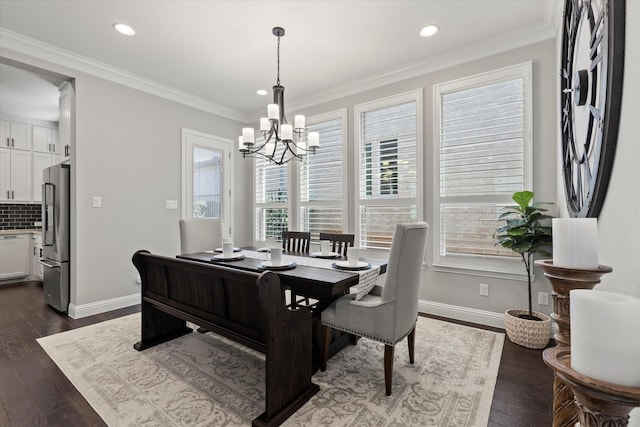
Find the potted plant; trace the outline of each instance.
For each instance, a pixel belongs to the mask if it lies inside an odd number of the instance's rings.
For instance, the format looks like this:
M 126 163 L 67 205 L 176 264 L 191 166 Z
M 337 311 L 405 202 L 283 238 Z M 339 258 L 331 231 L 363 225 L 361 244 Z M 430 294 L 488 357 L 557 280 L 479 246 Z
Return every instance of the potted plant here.
M 532 311 L 532 281 L 533 255 L 537 253 L 549 257 L 552 244 L 552 231 L 550 226 L 542 223 L 551 218 L 542 206 L 550 203 L 532 203 L 534 193 L 530 191 L 520 191 L 513 194 L 512 198 L 518 205 L 505 207 L 498 219 L 506 221 L 506 224 L 496 229 L 494 236 L 497 240 L 497 244 L 519 254 L 522 258 L 527 273 L 528 287 L 528 310 L 511 309 L 505 312 L 505 329 L 510 340 L 515 343 L 530 348 L 544 348 L 549 341 L 551 330 L 551 320 L 546 314 Z

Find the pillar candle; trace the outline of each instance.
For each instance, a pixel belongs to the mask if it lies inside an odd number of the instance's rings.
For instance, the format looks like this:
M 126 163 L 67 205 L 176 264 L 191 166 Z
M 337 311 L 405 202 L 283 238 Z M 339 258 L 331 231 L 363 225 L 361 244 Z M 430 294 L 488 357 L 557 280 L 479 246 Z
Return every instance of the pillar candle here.
M 593 218 L 555 218 L 552 220 L 553 242 L 553 262 L 554 266 L 577 268 L 598 268 L 597 239 L 597 219 Z
M 571 348 L 571 365 L 574 370 L 595 379 L 623 386 L 640 387 L 640 299 L 616 293 L 583 289 L 570 290 Z

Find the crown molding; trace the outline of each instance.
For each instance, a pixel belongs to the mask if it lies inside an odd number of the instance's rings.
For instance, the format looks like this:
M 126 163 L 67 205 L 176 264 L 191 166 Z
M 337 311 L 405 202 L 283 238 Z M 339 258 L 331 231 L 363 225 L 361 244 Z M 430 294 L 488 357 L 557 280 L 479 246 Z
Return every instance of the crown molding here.
M 545 14 L 545 22 L 534 26 L 508 33 L 454 50 L 438 56 L 432 57 L 427 60 L 405 65 L 391 70 L 362 79 L 357 82 L 335 87 L 331 89 L 306 96 L 312 102 L 298 102 L 294 100 L 288 100 L 289 109 L 300 111 L 320 104 L 371 90 L 455 66 L 543 41 L 555 38 L 560 9 L 552 1 Z M 257 120 L 259 113 L 255 113 L 252 117 Z
M 226 118 L 242 122 L 248 122 L 246 115 L 230 109 L 210 102 L 204 99 L 145 78 L 57 47 L 0 27 L 0 47 L 39 59 L 56 65 L 78 71 L 132 88 L 172 101 L 207 112 Z

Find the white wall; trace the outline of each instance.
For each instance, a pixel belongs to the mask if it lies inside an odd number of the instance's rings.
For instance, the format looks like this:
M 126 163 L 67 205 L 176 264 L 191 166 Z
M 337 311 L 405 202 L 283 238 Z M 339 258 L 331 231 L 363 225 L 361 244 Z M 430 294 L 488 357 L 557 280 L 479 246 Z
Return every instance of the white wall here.
M 240 123 L 124 86 L 17 51 L 2 47 L 0 56 L 17 62 L 62 74 L 75 79 L 76 97 L 76 139 L 72 159 L 72 253 L 71 296 L 70 313 L 78 317 L 138 303 L 140 288 L 135 282 L 137 272 L 130 261 L 135 250 L 142 249 L 169 256 L 179 253 L 179 221 L 182 209 L 165 210 L 165 200 L 181 200 L 181 128 L 187 128 L 234 140 L 240 132 Z M 245 208 L 251 204 L 250 187 L 250 165 L 234 155 L 234 184 L 236 191 L 233 197 L 236 225 L 234 232 L 238 244 L 251 244 L 250 227 L 243 226 L 251 221 L 250 211 Z M 92 208 L 92 196 L 102 196 L 102 208 Z

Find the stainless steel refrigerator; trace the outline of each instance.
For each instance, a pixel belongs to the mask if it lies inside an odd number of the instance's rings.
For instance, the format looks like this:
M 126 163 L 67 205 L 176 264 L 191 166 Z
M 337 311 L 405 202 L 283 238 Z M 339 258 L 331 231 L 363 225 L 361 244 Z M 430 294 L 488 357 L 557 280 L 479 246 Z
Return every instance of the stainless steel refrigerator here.
M 43 254 L 42 258 L 39 262 L 43 265 L 43 288 L 45 300 L 50 306 L 61 312 L 68 312 L 70 285 L 70 168 L 68 164 L 58 164 L 44 169 L 42 191 Z

